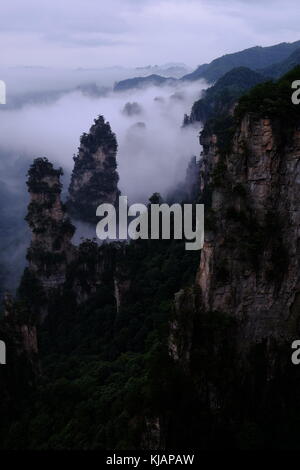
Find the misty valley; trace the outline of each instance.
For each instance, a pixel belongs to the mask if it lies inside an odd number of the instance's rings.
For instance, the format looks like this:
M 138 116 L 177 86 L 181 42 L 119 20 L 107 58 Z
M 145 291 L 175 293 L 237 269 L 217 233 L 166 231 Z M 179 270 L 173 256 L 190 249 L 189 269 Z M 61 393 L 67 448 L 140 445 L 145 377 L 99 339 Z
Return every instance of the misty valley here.
M 298 104 L 300 72 L 300 42 L 295 36 L 298 26 L 292 16 L 289 36 L 276 9 L 267 10 L 273 29 L 263 27 L 267 6 L 257 2 L 216 2 L 208 7 L 206 2 L 137 2 L 113 0 L 114 12 L 110 3 L 75 1 L 67 11 L 65 2 L 54 7 L 45 2 L 45 13 L 38 22 L 35 0 L 26 9 L 20 4 L 13 19 L 24 43 L 24 63 L 15 47 L 22 39 L 3 27 L 13 54 L 5 54 L 0 72 L 6 86 L 5 100 L 0 96 L 0 135 L 0 451 L 98 451 L 106 454 L 106 464 L 142 464 L 143 452 L 148 452 L 151 465 L 196 462 L 201 450 L 299 450 L 300 386 L 299 350 L 300 320 L 300 108 Z M 239 52 L 231 43 L 232 31 L 243 46 Z M 180 61 L 170 63 L 171 50 Z M 285 33 L 289 42 L 275 40 L 280 37 Z M 153 65 L 139 65 L 147 58 Z M 33 16 L 34 32 L 29 28 Z M 6 5 L 3 18 L 11 8 Z

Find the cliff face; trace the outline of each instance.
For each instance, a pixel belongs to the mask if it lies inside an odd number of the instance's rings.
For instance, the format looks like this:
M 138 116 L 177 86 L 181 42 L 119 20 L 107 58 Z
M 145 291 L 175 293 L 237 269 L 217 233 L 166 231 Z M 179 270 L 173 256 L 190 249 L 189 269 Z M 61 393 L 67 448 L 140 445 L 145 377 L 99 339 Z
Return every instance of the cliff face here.
M 69 303 L 74 307 L 86 301 L 101 289 L 105 279 L 110 278 L 113 286 L 113 272 L 115 268 L 115 253 L 118 248 L 117 244 L 100 246 L 92 240 L 87 239 L 78 246 L 73 245 L 71 241 L 75 229 L 66 213 L 66 209 L 60 198 L 61 188 L 60 178 L 61 170 L 56 168 L 46 159 L 39 158 L 35 160 L 28 173 L 28 189 L 31 197 L 26 218 L 32 232 L 32 238 L 30 246 L 27 252 L 28 266 L 24 272 L 19 290 L 20 298 L 29 302 L 38 322 L 42 323 L 47 315 L 54 315 L 59 301 L 64 308 L 63 292 L 68 292 L 73 299 Z
M 287 140 L 282 134 L 277 120 L 258 118 L 247 113 L 234 133 L 231 151 L 225 156 L 221 154 L 218 145 L 218 137 L 214 135 L 207 136 L 202 139 L 204 149 L 201 173 L 201 187 L 204 192 L 208 187 L 211 192 L 211 207 L 208 212 L 213 227 L 208 226 L 204 248 L 201 254 L 201 262 L 197 282 L 200 288 L 203 305 L 206 311 L 220 311 L 225 312 L 239 320 L 245 338 L 249 341 L 261 340 L 267 337 L 288 338 L 291 333 L 295 334 L 294 326 L 298 323 L 300 286 L 299 252 L 300 202 L 299 188 L 300 182 L 300 121 L 295 124 Z
M 100 116 L 95 121 L 88 134 L 83 134 L 81 138 L 78 154 L 74 159 L 75 163 L 70 185 L 69 192 L 68 209 L 73 216 L 81 220 L 93 223 L 96 221 L 96 209 L 102 203 L 108 203 L 115 204 L 119 194 L 118 185 L 118 177 L 116 160 L 117 144 L 116 137 L 112 132 L 109 123 L 104 121 L 104 117 Z
M 27 184 L 30 195 L 30 202 L 26 219 L 32 231 L 32 239 L 30 247 L 27 254 L 27 258 L 29 262 L 29 271 L 39 282 L 43 288 L 47 290 L 60 285 L 65 281 L 66 267 L 72 257 L 73 251 L 71 243 L 71 239 L 75 229 L 66 214 L 65 208 L 61 201 L 60 196 L 61 191 L 60 176 L 63 171 L 54 169 L 52 164 L 46 159 L 38 158 L 34 162 L 29 171 Z
M 194 289 L 180 291 L 175 298 L 174 319 L 170 323 L 169 354 L 185 373 L 187 388 L 192 404 L 185 412 L 186 418 L 172 418 L 170 425 L 180 433 L 180 427 L 193 430 L 187 437 L 187 443 L 201 444 L 202 448 L 297 448 L 292 430 L 300 415 L 299 400 L 294 392 L 300 385 L 300 371 L 291 362 L 291 342 L 299 338 L 300 294 L 300 212 L 299 207 L 300 163 L 300 119 L 294 119 L 292 123 L 284 125 L 278 116 L 266 117 L 256 113 L 247 112 L 234 124 L 231 118 L 223 122 L 224 127 L 207 125 L 202 133 L 203 153 L 200 168 L 200 200 L 205 203 L 205 239 Z M 166 445 L 175 446 L 181 443 L 170 434 Z M 198 409 L 198 423 L 193 410 Z

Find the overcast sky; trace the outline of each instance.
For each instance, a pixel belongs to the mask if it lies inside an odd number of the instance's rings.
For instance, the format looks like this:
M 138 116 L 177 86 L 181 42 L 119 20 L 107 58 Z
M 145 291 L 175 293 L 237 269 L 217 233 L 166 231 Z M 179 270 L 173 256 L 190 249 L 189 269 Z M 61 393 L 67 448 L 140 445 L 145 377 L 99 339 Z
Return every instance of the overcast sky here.
M 300 39 L 299 24 L 300 4 L 299 0 L 159 0 L 10 0 L 1 3 L 0 17 L 1 65 L 8 66 L 22 65 L 29 66 L 99 67 L 112 65 L 137 66 L 170 62 L 184 62 L 192 66 L 209 61 L 220 55 L 256 45 L 270 45 L 280 42 Z

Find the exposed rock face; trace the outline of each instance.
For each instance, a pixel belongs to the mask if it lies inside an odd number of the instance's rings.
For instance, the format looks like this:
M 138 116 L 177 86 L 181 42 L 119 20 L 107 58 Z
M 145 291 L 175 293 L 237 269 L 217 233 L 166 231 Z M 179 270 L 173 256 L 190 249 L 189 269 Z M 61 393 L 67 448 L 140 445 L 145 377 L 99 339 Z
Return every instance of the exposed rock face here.
M 119 195 L 117 165 L 116 161 L 117 143 L 115 135 L 111 130 L 109 123 L 104 120 L 103 116 L 99 116 L 95 121 L 88 134 L 83 134 L 80 141 L 80 145 L 78 155 L 74 158 L 75 164 L 69 189 L 68 209 L 73 216 L 81 220 L 93 223 L 96 221 L 96 210 L 99 205 L 103 203 L 108 203 L 115 204 Z
M 186 445 L 204 448 L 255 448 L 298 447 L 292 431 L 299 418 L 300 408 L 296 391 L 300 385 L 300 370 L 291 363 L 291 341 L 299 339 L 300 295 L 300 245 L 299 241 L 300 227 L 299 193 L 300 177 L 300 121 L 295 120 L 291 130 L 281 126 L 277 118 L 263 118 L 247 112 L 230 134 L 229 145 L 224 140 L 224 132 L 212 133 L 208 125 L 202 134 L 203 156 L 200 169 L 200 200 L 205 203 L 205 240 L 194 290 L 181 290 L 175 297 L 174 319 L 170 322 L 169 343 L 169 355 L 185 375 L 185 392 L 191 397 L 192 405 L 179 420 L 176 414 L 181 405 L 179 398 L 168 418 L 167 429 L 176 429 L 182 440 L 167 434 L 167 444 L 175 448 L 183 443 L 181 429 L 186 429 Z
M 86 239 L 77 248 L 71 242 L 75 229 L 66 213 L 66 209 L 60 198 L 61 190 L 60 176 L 62 173 L 62 169 L 54 169 L 53 165 L 45 158 L 40 158 L 35 160 L 28 173 L 28 187 L 31 198 L 26 219 L 32 231 L 32 240 L 27 253 L 29 264 L 23 275 L 19 290 L 20 298 L 29 302 L 38 322 L 43 322 L 47 315 L 56 309 L 55 304 L 58 296 L 62 294 L 64 287 L 72 293 L 72 302 L 78 305 L 87 300 L 97 292 L 109 278 L 113 284 L 115 265 L 115 254 L 118 249 L 118 245 L 106 245 L 100 246 L 92 240 Z M 116 293 L 117 305 L 121 303 L 121 292 L 125 289 L 120 287 L 120 292 Z
M 203 305 L 206 311 L 220 311 L 225 312 L 239 320 L 246 341 L 260 341 L 264 338 L 271 337 L 279 339 L 288 338 L 291 333 L 295 334 L 294 326 L 299 322 L 300 309 L 296 307 L 300 289 L 299 242 L 300 212 L 300 122 L 295 125 L 288 140 L 281 134 L 279 124 L 276 120 L 257 118 L 248 114 L 243 119 L 234 134 L 231 151 L 225 156 L 220 154 L 217 135 L 206 136 L 202 141 L 204 149 L 201 173 L 201 188 L 204 193 L 209 188 L 211 192 L 211 208 L 209 214 L 213 220 L 214 229 L 206 230 L 205 246 L 201 254 L 201 261 L 198 278 Z
M 65 281 L 66 266 L 72 255 L 72 246 L 70 241 L 75 230 L 66 214 L 65 208 L 61 201 L 60 196 L 61 191 L 60 176 L 63 171 L 54 169 L 52 164 L 45 158 L 38 158 L 34 162 L 29 171 L 27 184 L 31 199 L 28 209 L 28 213 L 26 219 L 32 231 L 32 240 L 27 255 L 30 273 L 35 276 L 43 288 L 47 290 L 60 285 Z

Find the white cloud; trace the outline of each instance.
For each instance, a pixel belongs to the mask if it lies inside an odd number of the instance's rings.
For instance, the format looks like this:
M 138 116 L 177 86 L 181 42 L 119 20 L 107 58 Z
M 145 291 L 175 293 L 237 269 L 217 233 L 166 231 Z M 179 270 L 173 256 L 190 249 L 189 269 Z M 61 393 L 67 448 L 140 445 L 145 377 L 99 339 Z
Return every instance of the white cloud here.
M 171 187 L 183 181 L 188 163 L 191 157 L 200 154 L 198 135 L 199 129 L 188 128 L 182 131 L 181 126 L 184 114 L 189 112 L 193 103 L 200 95 L 201 91 L 205 86 L 204 82 L 190 83 L 186 84 L 181 82 L 175 87 L 155 87 L 123 93 L 111 93 L 105 97 L 93 98 L 75 92 L 64 95 L 57 101 L 51 104 L 35 105 L 27 105 L 20 109 L 7 110 L 0 112 L 0 139 L 2 152 L 14 155 L 25 155 L 31 159 L 41 156 L 46 156 L 57 165 L 61 165 L 70 173 L 73 167 L 73 154 L 77 152 L 80 134 L 88 131 L 94 120 L 99 114 L 103 114 L 106 120 L 110 121 L 112 129 L 116 134 L 119 145 L 118 158 L 121 191 L 132 200 L 146 200 L 155 190 L 164 193 Z M 122 111 L 127 102 L 138 102 L 143 110 L 141 114 L 130 116 L 125 115 Z M 145 126 L 135 125 L 139 122 L 143 122 Z
M 111 0 L 107 2 L 103 0 L 26 0 L 12 0 L 1 5 L 0 26 L 0 38 L 3 50 L 1 59 L 2 65 L 17 65 L 87 66 L 120 64 L 127 65 L 140 65 L 170 61 L 180 61 L 194 65 L 208 61 L 219 55 L 259 44 L 263 45 L 299 39 L 298 26 L 300 4 L 294 0 L 287 0 L 284 4 L 276 0 L 269 0 L 264 2 L 239 0 Z

